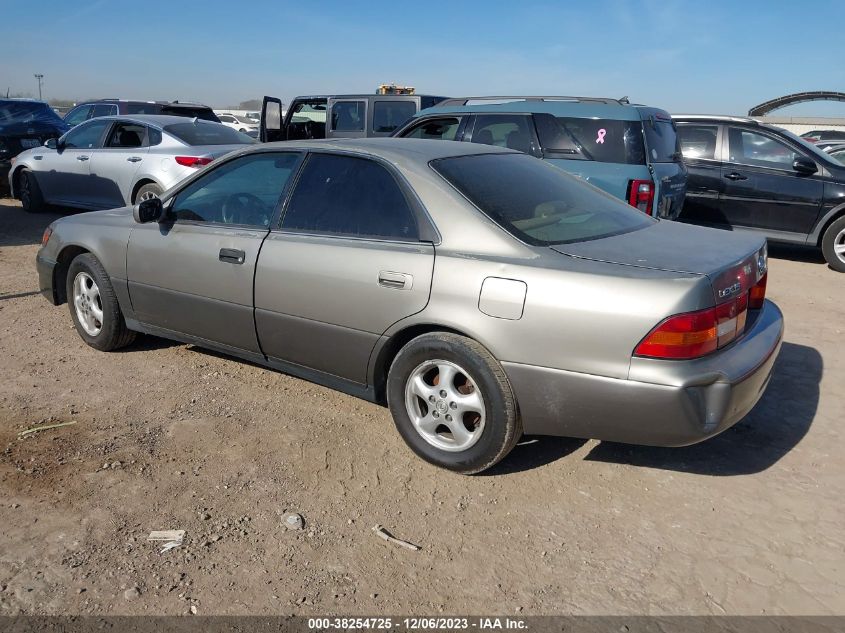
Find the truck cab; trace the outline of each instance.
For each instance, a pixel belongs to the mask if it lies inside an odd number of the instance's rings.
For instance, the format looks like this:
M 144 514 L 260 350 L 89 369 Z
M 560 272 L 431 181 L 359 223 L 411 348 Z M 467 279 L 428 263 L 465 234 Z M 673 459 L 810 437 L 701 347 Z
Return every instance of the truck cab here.
M 418 112 L 444 101 L 446 97 L 410 94 L 354 94 L 348 95 L 301 96 L 295 98 L 285 113 L 282 109 L 282 102 L 278 98 L 264 96 L 259 137 L 262 142 L 332 138 L 386 137 Z

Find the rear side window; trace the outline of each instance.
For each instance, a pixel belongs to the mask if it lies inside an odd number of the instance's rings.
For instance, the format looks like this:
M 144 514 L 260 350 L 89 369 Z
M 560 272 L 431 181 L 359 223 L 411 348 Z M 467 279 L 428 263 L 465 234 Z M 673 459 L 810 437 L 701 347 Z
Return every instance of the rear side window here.
M 92 118 L 105 116 L 118 115 L 118 109 L 117 105 L 111 104 L 96 104 L 93 109 Z
M 283 230 L 341 236 L 418 241 L 418 230 L 414 214 L 398 184 L 385 167 L 371 160 L 331 154 L 312 154 L 303 170 L 290 201 L 282 223 Z
M 347 131 L 363 131 L 365 122 L 365 101 L 340 101 L 333 104 L 331 112 L 331 130 L 336 131 L 344 132 Z
M 510 153 L 506 154 L 487 154 L 440 159 L 432 162 L 432 167 L 486 215 L 516 237 L 529 244 L 546 245 L 585 241 L 624 233 L 647 227 L 655 220 L 627 204 L 593 187 L 585 186 L 583 182 L 546 162 L 527 155 Z
M 680 157 L 680 147 L 674 122 L 659 119 L 651 116 L 643 122 L 648 153 L 650 162 L 661 163 L 676 162 Z
M 532 137 L 529 117 L 524 115 L 477 115 L 471 140 L 475 143 L 504 147 L 530 153 Z
M 161 105 L 155 103 L 129 102 L 127 105 L 127 114 L 161 114 Z
M 645 164 L 645 151 L 643 141 L 642 124 L 638 121 L 631 121 L 566 117 L 555 117 L 549 114 L 535 114 L 534 117 L 540 142 L 544 152 L 558 155 L 562 158 L 589 160 L 600 162 L 626 164 Z
M 242 144 L 255 142 L 252 138 L 232 128 L 216 123 L 198 121 L 172 124 L 165 126 L 164 130 L 173 136 L 189 145 L 195 146 L 210 145 Z
M 375 101 L 373 108 L 373 131 L 377 133 L 389 133 L 393 131 L 416 113 L 416 104 L 412 101 Z
M 444 118 L 429 120 L 419 124 L 403 135 L 403 137 L 410 138 L 416 138 L 436 140 L 456 140 L 457 135 L 460 124 L 460 119 L 455 117 Z
M 677 131 L 681 150 L 684 158 L 689 159 L 715 159 L 715 154 L 717 146 L 718 126 L 714 125 L 679 125 Z

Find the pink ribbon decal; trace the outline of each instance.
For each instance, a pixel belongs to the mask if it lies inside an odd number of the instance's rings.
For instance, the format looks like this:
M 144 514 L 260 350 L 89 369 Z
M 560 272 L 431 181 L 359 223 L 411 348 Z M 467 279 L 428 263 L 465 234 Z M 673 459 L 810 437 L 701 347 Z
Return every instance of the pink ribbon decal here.
M 604 139 L 606 134 L 606 130 L 603 128 L 598 130 L 598 135 L 595 143 L 604 144 L 605 140 Z

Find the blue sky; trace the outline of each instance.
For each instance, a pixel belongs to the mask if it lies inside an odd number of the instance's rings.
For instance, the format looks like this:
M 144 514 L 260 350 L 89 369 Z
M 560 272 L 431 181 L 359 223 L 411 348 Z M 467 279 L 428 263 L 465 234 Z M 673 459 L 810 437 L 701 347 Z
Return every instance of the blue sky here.
M 742 1 L 610 0 L 539 2 L 513 0 L 400 2 L 379 0 L 204 2 L 96 0 L 27 2 L 0 0 L 0 90 L 37 93 L 34 72 L 45 74 L 44 97 L 80 99 L 101 96 L 194 100 L 221 107 L 268 93 L 287 100 L 298 94 L 372 92 L 379 83 L 392 81 L 416 86 L 419 92 L 457 96 L 471 94 L 572 94 L 622 97 L 677 112 L 745 113 L 751 105 L 791 92 L 821 89 L 845 90 L 845 71 L 837 38 L 820 38 L 824 25 L 845 24 L 845 1 L 827 0 L 799 3 Z M 782 110 L 783 115 L 845 116 L 845 103 L 811 103 Z

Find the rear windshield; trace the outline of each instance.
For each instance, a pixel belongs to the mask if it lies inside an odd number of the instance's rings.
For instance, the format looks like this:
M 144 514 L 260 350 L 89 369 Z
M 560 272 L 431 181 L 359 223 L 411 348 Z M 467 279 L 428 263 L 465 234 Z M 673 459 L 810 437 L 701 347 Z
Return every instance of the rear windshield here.
M 609 163 L 632 164 L 645 164 L 641 122 L 637 121 L 565 117 L 555 117 L 549 114 L 534 114 L 538 135 L 544 152 L 558 153 L 561 158 L 578 159 Z
M 41 103 L 10 101 L 0 101 L 0 126 L 16 123 L 43 122 L 41 123 L 58 123 L 63 129 L 67 126 L 54 110 L 45 104 Z
M 197 121 L 171 124 L 164 127 L 166 132 L 189 145 L 195 146 L 212 145 L 220 145 L 254 143 L 254 139 L 232 128 L 220 124 Z
M 537 245 L 551 245 L 592 240 L 637 230 L 648 226 L 655 221 L 631 206 L 543 161 L 524 154 L 486 154 L 439 159 L 430 163 L 434 169 L 485 214 L 509 232 L 526 243 Z
M 177 116 L 181 116 L 216 122 L 220 121 L 209 107 L 194 107 L 181 105 L 177 106 L 168 106 L 168 104 L 140 102 L 130 102 L 126 105 L 128 114 L 163 114 Z
M 643 122 L 650 163 L 665 163 L 679 161 L 681 156 L 680 147 L 674 122 L 661 120 L 651 117 Z

